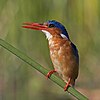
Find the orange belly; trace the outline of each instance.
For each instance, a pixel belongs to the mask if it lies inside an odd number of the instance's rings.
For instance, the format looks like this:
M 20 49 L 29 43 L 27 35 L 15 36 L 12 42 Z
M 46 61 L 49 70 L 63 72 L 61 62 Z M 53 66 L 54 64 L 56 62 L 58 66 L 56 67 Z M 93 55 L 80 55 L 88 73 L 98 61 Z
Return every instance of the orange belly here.
M 66 79 L 67 81 L 69 77 L 70 78 L 74 81 L 77 77 L 78 75 L 78 65 L 77 60 L 74 54 L 73 53 L 72 48 L 71 50 L 70 42 L 64 41 L 66 42 L 58 41 L 60 42 L 53 41 L 49 41 L 50 54 L 52 62 L 54 66 L 54 68 L 59 74 L 66 83 Z M 73 81 L 72 84 L 74 84 Z

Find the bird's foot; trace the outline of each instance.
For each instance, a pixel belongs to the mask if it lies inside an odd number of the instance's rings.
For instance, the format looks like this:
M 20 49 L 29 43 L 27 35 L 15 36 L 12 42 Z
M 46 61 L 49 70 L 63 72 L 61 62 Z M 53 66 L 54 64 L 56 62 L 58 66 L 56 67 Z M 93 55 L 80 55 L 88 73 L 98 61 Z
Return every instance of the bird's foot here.
M 64 91 L 68 91 L 67 90 L 70 85 L 71 79 L 69 78 L 67 83 L 66 84 L 64 88 Z
M 47 79 L 50 78 L 51 75 L 56 72 L 56 70 L 52 70 L 48 72 L 46 76 Z

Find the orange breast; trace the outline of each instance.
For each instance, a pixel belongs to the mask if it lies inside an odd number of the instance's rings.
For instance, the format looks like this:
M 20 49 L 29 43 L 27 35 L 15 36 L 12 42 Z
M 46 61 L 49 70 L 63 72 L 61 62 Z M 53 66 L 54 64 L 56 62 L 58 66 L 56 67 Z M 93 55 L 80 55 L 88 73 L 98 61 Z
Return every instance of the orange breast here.
M 63 39 L 59 37 L 52 37 L 49 41 L 50 54 L 52 62 L 54 66 L 54 67 L 59 74 L 60 74 L 64 81 L 66 81 L 69 77 L 73 79 L 76 79 L 78 75 L 78 63 L 77 63 L 75 55 L 74 56 L 73 51 L 71 46 L 71 42 L 65 39 Z

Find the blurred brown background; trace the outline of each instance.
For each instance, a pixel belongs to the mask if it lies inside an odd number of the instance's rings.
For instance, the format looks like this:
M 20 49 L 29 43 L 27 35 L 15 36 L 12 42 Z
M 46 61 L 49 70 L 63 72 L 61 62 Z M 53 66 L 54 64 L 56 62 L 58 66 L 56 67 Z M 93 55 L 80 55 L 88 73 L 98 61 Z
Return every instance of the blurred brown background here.
M 92 100 L 100 100 L 100 60 L 99 62 L 100 56 L 100 5 L 100 1 L 98 0 L 43 0 L 0 0 L 0 37 L 8 42 L 25 53 L 33 59 L 48 69 L 52 67 L 52 64 L 50 59 L 49 56 L 48 44 L 43 33 L 41 32 L 25 29 L 24 30 L 21 26 L 23 22 L 44 22 L 48 20 L 54 19 L 62 23 L 67 29 L 69 33 L 71 40 L 76 44 L 79 51 L 80 57 L 80 71 L 79 76 L 76 82 L 76 87 L 80 92 L 84 94 Z M 47 79 L 41 74 L 25 63 L 15 56 L 10 53 L 6 50 L 1 47 L 0 48 L 0 100 L 52 100 L 74 100 L 74 98 L 70 95 L 66 93 L 58 86 L 49 80 L 45 80 Z

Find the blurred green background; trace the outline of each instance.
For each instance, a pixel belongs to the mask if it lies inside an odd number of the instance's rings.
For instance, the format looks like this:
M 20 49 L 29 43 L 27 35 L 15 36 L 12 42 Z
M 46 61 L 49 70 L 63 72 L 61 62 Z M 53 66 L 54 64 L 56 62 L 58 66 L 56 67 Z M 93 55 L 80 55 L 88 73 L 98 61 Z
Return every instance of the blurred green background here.
M 100 56 L 100 1 L 98 0 L 44 0 L 0 0 L 0 37 L 8 42 L 25 53 L 33 59 L 35 60 L 46 68 L 48 69 L 52 68 L 52 64 L 49 56 L 48 43 L 43 33 L 41 32 L 25 29 L 24 30 L 21 26 L 23 22 L 45 22 L 45 21 L 53 19 L 58 21 L 62 23 L 67 29 L 69 33 L 71 40 L 76 44 L 79 51 L 80 59 L 80 69 L 79 76 L 76 82 L 76 89 L 78 90 L 87 96 L 92 100 L 100 100 L 100 60 L 99 62 Z M 74 98 L 70 95 L 66 93 L 58 86 L 49 80 L 45 80 L 47 79 L 41 74 L 35 70 L 15 56 L 10 53 L 6 50 L 1 47 L 0 48 L 0 100 L 55 100 L 74 100 Z

